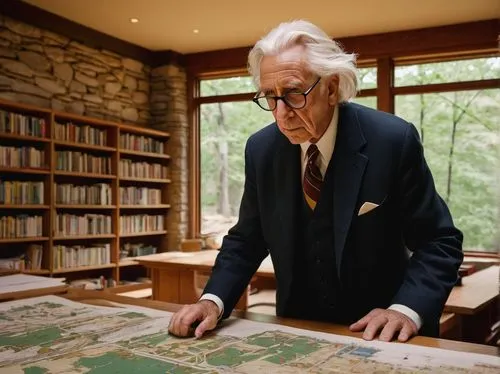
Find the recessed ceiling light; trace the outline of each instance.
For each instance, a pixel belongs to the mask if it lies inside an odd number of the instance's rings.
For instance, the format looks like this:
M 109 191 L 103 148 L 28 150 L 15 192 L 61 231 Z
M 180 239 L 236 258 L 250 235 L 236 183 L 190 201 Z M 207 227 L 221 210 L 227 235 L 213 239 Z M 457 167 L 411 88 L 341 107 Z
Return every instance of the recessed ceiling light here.
M 138 23 L 139 21 L 139 19 L 137 18 L 130 18 L 130 22 L 133 23 Z
M 199 32 L 199 30 L 197 29 L 193 29 L 193 33 L 198 34 Z

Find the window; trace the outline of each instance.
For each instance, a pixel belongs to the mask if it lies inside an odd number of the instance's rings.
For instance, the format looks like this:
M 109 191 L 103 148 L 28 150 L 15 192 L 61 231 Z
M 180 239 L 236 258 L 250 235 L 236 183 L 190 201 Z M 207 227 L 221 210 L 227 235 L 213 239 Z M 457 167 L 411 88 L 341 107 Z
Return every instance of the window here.
M 359 76 L 358 74 L 359 79 L 360 89 L 359 95 L 363 95 L 355 97 L 352 101 L 359 104 L 375 109 L 377 109 L 377 99 L 375 90 L 377 86 L 377 67 L 371 67 L 367 68 L 358 68 Z M 373 91 L 373 95 L 364 96 L 363 93 Z
M 426 159 L 433 174 L 438 192 L 449 206 L 456 225 L 464 232 L 464 249 L 471 251 L 496 252 L 495 242 L 498 231 L 498 160 L 500 140 L 500 89 L 461 90 L 462 85 L 458 85 L 455 91 L 451 85 L 448 92 L 432 92 L 434 86 L 430 85 L 425 90 L 430 93 L 397 95 L 395 99 L 395 114 L 413 123 L 419 131 L 423 143 Z M 398 67 L 395 68 L 396 82 L 401 86 L 469 81 L 473 79 L 498 78 L 500 73 L 498 67 L 500 59 L 496 58 L 475 59 Z M 498 66 L 495 73 L 491 72 L 494 66 Z
M 223 236 L 237 221 L 244 183 L 244 151 L 246 142 L 250 135 L 274 121 L 272 113 L 261 110 L 251 101 L 241 101 L 239 102 L 220 102 L 200 105 L 200 180 L 201 232 L 202 236 L 209 237 L 213 244 L 220 244 Z M 220 95 L 232 94 L 240 90 L 242 79 L 234 78 L 230 79 L 212 80 L 208 82 L 201 81 L 201 87 L 205 87 L 205 92 L 216 92 Z
M 391 111 L 414 124 L 421 135 L 426 159 L 433 174 L 438 192 L 448 205 L 456 225 L 464 232 L 464 251 L 495 252 L 498 247 L 499 188 L 500 114 L 500 57 L 477 56 L 452 60 L 449 54 L 441 61 L 410 63 L 408 58 L 401 58 L 402 63 L 387 56 L 380 57 L 375 66 L 359 68 L 360 93 L 351 101 L 376 109 L 380 103 L 382 110 Z M 242 75 L 238 77 L 200 80 L 200 97 L 195 98 L 195 106 L 199 112 L 199 147 L 200 158 L 199 175 L 201 187 L 198 213 L 201 224 L 199 230 L 203 236 L 213 236 L 216 243 L 220 244 L 222 237 L 236 223 L 244 181 L 244 149 L 246 141 L 251 134 L 273 121 L 272 113 L 260 110 L 251 100 L 255 91 L 251 77 Z M 389 77 L 380 75 L 393 75 L 393 86 Z
M 377 97 L 373 96 L 369 96 L 367 97 L 356 97 L 351 101 L 374 109 L 377 109 Z
M 362 90 L 376 88 L 377 86 L 377 67 L 370 67 L 368 68 L 360 68 L 358 69 L 359 75 L 360 89 Z
M 396 67 L 395 72 L 395 86 L 421 85 L 426 84 L 439 83 L 458 82 L 499 78 L 500 64 L 500 58 L 479 58 L 475 59 L 471 59 L 448 62 L 440 62 Z
M 203 80 L 200 83 L 200 93 L 201 97 L 214 96 L 243 93 L 255 92 L 255 87 L 252 78 L 248 76 L 242 76 L 236 77 Z

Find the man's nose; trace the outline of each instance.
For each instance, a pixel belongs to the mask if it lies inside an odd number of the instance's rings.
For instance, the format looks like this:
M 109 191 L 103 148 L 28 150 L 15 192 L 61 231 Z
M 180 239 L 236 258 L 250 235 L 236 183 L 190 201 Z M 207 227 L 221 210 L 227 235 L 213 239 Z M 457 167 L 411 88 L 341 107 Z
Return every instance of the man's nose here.
M 290 110 L 290 108 L 285 103 L 283 100 L 277 100 L 275 111 L 275 115 L 277 119 L 284 119 L 288 117 Z

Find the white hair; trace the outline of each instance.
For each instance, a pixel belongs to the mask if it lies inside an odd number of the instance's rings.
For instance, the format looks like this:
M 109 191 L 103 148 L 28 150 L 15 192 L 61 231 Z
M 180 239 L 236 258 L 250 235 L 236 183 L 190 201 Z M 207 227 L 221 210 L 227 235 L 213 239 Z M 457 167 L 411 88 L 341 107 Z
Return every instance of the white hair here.
M 343 51 L 340 45 L 329 37 L 326 33 L 312 23 L 302 20 L 297 20 L 280 24 L 257 42 L 250 52 L 248 58 L 248 69 L 257 87 L 260 87 L 260 63 L 264 56 L 276 55 L 295 45 L 303 45 L 306 49 L 306 56 L 305 60 L 312 72 L 322 77 L 326 76 L 337 75 L 339 79 L 339 93 L 338 98 L 339 102 L 345 102 L 356 96 L 358 89 L 358 72 L 356 66 L 356 54 L 349 54 Z

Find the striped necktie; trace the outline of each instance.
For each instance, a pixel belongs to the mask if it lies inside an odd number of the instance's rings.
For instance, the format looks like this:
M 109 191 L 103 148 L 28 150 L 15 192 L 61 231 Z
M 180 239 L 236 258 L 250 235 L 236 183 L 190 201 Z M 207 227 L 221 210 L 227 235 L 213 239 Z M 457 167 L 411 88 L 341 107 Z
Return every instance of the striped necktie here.
M 305 169 L 303 183 L 304 196 L 310 208 L 314 210 L 317 202 L 319 199 L 321 187 L 323 180 L 322 175 L 319 168 L 316 163 L 317 159 L 319 155 L 319 150 L 315 144 L 311 144 L 308 149 L 306 154 L 307 156 L 307 163 Z

